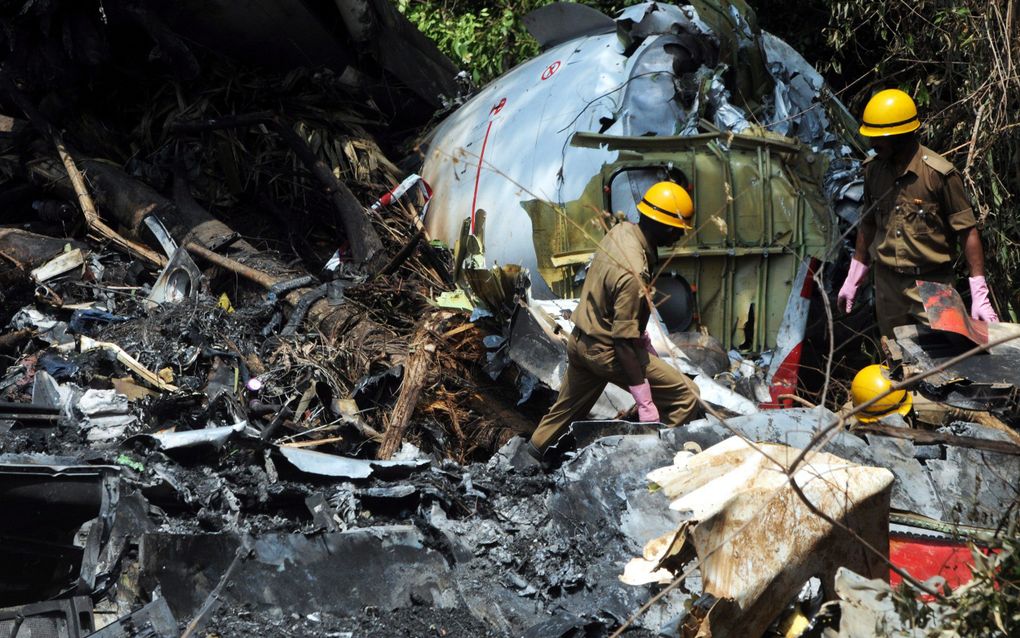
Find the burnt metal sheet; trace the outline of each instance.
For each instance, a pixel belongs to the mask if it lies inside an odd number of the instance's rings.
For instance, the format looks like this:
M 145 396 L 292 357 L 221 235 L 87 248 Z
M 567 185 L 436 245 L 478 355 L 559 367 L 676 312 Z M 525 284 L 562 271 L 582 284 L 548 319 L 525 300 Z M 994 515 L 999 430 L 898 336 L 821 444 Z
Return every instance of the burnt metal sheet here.
M 1020 496 L 1020 485 L 1017 480 L 1020 475 L 1020 460 L 1017 456 L 952 446 L 947 446 L 944 459 L 926 461 L 925 468 L 934 483 L 938 500 L 947 513 L 940 519 L 947 522 L 987 528 L 999 528 L 1010 507 Z
M 0 582 L 0 605 L 22 604 L 73 593 L 89 594 L 102 578 L 100 560 L 103 546 L 113 520 L 119 495 L 119 468 L 110 466 L 85 466 L 52 464 L 30 457 L 0 458 L 0 501 L 4 504 L 6 514 L 0 521 L 0 562 L 9 573 L 21 574 L 20 578 Z M 84 524 L 92 520 L 83 546 L 74 542 Z
M 525 27 L 538 43 L 542 50 L 575 38 L 587 35 L 613 32 L 616 28 L 616 22 L 594 8 L 579 4 L 558 2 L 539 8 L 524 16 L 522 20 Z
M 210 446 L 218 449 L 232 436 L 243 431 L 249 425 L 245 422 L 232 425 L 174 432 L 159 432 L 147 434 L 140 434 L 128 439 L 125 443 L 129 443 L 134 440 L 142 440 L 153 441 L 161 450 L 171 450 L 179 448 L 188 448 L 202 446 Z
M 394 525 L 312 535 L 273 533 L 253 537 L 230 534 L 183 534 L 157 533 L 143 535 L 140 549 L 141 581 L 146 588 L 160 587 L 173 613 L 179 618 L 193 617 L 219 582 L 241 547 L 246 550 L 221 589 L 220 598 L 230 603 L 300 614 L 323 612 L 348 615 L 369 605 L 387 611 L 418 603 L 438 607 L 452 607 L 456 601 L 448 563 L 441 553 L 426 546 L 424 534 L 412 525 Z
M 961 297 L 951 285 L 934 282 L 917 280 L 917 285 L 930 324 L 932 328 L 962 335 L 980 346 L 989 342 L 987 322 L 972 319 Z
M 392 476 L 407 473 L 428 466 L 430 462 L 426 459 L 404 460 L 369 460 L 346 457 L 293 447 L 280 446 L 276 448 L 284 458 L 300 471 L 313 474 L 351 479 L 361 479 L 380 474 Z
M 201 272 L 188 253 L 187 248 L 179 247 L 174 251 L 165 267 L 156 280 L 148 297 L 148 301 L 154 304 L 175 303 L 187 300 L 196 300 L 201 286 L 202 276 Z
M 179 634 L 177 621 L 165 599 L 161 597 L 151 602 L 125 617 L 121 618 L 93 633 L 86 638 L 176 638 Z
M 0 609 L 0 635 L 12 638 L 19 636 L 23 638 L 78 638 L 91 632 L 93 628 L 92 603 L 88 596 L 77 596 L 69 598 Z
M 972 387 L 965 393 L 976 396 L 977 386 L 1009 386 L 1020 389 L 1020 337 L 969 357 L 926 379 L 927 383 L 937 387 L 951 388 L 961 382 Z M 903 362 L 917 371 L 928 370 L 974 348 L 974 342 L 956 331 L 934 330 L 925 326 L 898 326 L 894 330 L 896 342 L 902 352 Z M 987 324 L 988 338 L 992 342 L 1015 333 L 1020 334 L 1020 326 L 1013 324 Z M 981 408 L 995 411 L 996 407 L 993 402 Z
M 595 420 L 591 421 L 575 421 L 568 428 L 569 439 L 565 436 L 556 441 L 553 447 L 563 451 L 568 446 L 571 438 L 576 448 L 584 448 L 602 438 L 619 435 L 633 435 L 656 434 L 664 427 L 659 424 L 649 423 L 637 423 L 619 420 Z

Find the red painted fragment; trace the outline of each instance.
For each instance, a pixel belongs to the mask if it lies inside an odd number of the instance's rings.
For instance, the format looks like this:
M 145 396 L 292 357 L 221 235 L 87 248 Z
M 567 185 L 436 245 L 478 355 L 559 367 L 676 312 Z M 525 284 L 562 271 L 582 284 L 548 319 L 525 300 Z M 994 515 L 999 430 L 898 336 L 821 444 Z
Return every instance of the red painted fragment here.
M 772 399 L 771 403 L 762 403 L 759 407 L 766 409 L 776 409 L 793 407 L 793 402 L 789 399 L 778 400 L 779 395 L 786 394 L 792 394 L 796 393 L 803 343 L 798 343 L 790 352 L 780 365 L 773 376 L 770 393 Z
M 954 589 L 972 580 L 973 576 L 971 569 L 974 563 L 970 549 L 964 542 L 939 539 L 920 539 L 912 537 L 897 537 L 894 532 L 890 537 L 890 561 L 922 582 L 934 576 L 942 576 L 946 581 L 947 585 Z M 897 573 L 890 571 L 890 584 L 894 587 L 902 583 L 902 579 Z

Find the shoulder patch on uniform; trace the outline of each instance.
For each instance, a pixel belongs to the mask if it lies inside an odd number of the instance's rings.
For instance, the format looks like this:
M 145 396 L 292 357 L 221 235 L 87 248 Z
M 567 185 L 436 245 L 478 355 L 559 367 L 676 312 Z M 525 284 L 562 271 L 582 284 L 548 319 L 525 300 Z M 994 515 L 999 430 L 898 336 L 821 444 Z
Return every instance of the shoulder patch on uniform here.
M 953 172 L 955 168 L 953 164 L 942 156 L 925 148 L 922 157 L 923 162 L 930 167 L 943 175 L 947 175 Z

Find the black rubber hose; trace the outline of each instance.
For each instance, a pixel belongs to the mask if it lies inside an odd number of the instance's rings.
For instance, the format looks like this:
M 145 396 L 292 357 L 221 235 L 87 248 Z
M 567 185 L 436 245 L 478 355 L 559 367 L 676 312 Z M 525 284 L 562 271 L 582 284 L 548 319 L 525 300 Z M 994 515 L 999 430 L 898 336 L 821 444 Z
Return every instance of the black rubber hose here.
M 294 334 L 303 321 L 312 304 L 316 301 L 325 297 L 327 293 L 327 286 L 324 284 L 313 289 L 302 297 L 296 305 L 286 325 L 281 332 L 281 336 L 290 336 Z

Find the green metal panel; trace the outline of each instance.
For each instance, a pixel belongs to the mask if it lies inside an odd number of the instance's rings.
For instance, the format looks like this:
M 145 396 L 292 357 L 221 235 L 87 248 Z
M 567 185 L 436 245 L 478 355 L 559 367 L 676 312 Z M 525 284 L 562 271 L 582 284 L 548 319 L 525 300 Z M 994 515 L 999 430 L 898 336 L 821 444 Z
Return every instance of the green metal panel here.
M 624 171 L 657 167 L 683 172 L 689 182 L 696 205 L 695 230 L 674 246 L 660 251 L 660 264 L 665 272 L 680 274 L 696 287 L 701 323 L 728 348 L 758 351 L 773 347 L 800 261 L 810 257 L 825 258 L 833 240 L 834 216 L 823 194 L 822 179 L 826 164 L 824 156 L 814 154 L 794 140 L 760 130 L 753 135 L 708 134 L 689 137 L 652 137 L 628 138 L 577 133 L 571 143 L 583 147 L 603 146 L 620 151 L 618 161 L 603 166 L 600 189 L 586 189 L 586 200 L 602 195 L 602 208 L 610 210 L 610 183 Z M 547 263 L 540 256 L 540 268 L 558 271 L 559 294 L 577 294 L 572 277 L 591 252 L 591 237 L 587 235 L 583 241 L 558 241 Z M 599 215 L 592 200 L 565 205 L 568 226 L 592 228 Z M 563 232 L 558 239 L 569 238 L 570 232 Z

